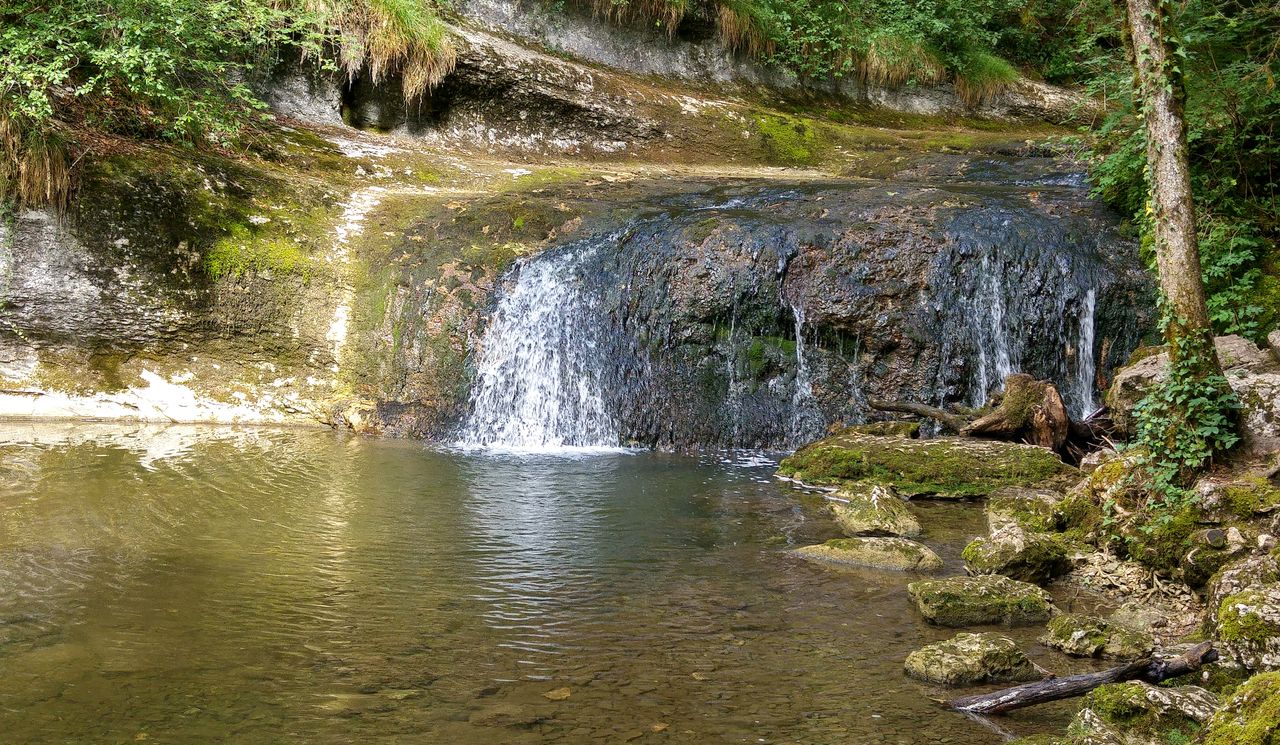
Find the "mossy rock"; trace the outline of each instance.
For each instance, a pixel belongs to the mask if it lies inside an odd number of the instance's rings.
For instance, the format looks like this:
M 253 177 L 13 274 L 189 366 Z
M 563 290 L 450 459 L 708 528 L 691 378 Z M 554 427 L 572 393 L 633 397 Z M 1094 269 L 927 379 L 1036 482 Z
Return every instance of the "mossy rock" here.
M 847 536 L 874 535 L 894 535 L 906 537 L 916 537 L 922 532 L 920 523 L 904 501 L 895 496 L 891 488 L 875 484 L 862 484 L 839 490 L 832 497 L 831 509 L 837 523 Z
M 1247 669 L 1255 671 L 1269 671 L 1280 669 L 1280 582 L 1244 590 L 1226 597 L 1220 603 L 1213 632 L 1224 652 Z
M 1085 710 L 1097 717 L 1091 728 L 1088 716 L 1078 716 L 1071 729 L 1076 736 L 1087 736 L 1088 730 L 1109 729 L 1121 732 L 1124 742 L 1187 742 L 1213 714 L 1220 702 L 1213 693 L 1196 686 L 1158 687 L 1139 681 L 1102 685 L 1085 696 Z
M 932 572 L 942 569 L 943 563 L 940 557 L 926 546 L 917 542 L 897 537 L 863 537 L 857 538 L 834 539 L 823 544 L 798 548 L 794 553 L 807 560 L 822 563 L 902 571 Z
M 1012 639 L 999 634 L 987 633 L 961 633 L 951 639 L 928 645 L 911 653 L 904 663 L 905 672 L 912 678 L 942 685 L 959 686 L 986 683 L 1021 682 L 1040 679 L 1044 677 Z
M 901 437 L 876 437 L 846 430 L 801 449 L 780 464 L 779 473 L 815 485 L 843 485 L 864 481 L 873 481 L 892 485 L 900 494 L 964 498 L 982 496 L 1004 486 L 1028 486 L 1076 471 L 1049 450 L 1032 446 L 971 438 L 944 438 L 917 440 Z
M 910 584 L 907 589 L 918 610 L 927 621 L 941 626 L 956 627 L 995 624 L 1010 626 L 1034 625 L 1046 622 L 1055 611 L 1048 593 L 1035 585 L 999 576 L 978 576 L 916 581 Z
M 1061 536 L 1028 532 L 1015 525 L 1009 525 L 987 537 L 978 539 L 967 545 L 962 554 L 968 571 L 976 575 L 999 574 L 1027 582 L 1044 583 L 1069 572 L 1072 567 L 1067 543 Z
M 1263 554 L 1251 554 L 1238 559 L 1222 567 L 1208 582 L 1204 591 L 1206 607 L 1210 610 L 1210 623 L 1216 622 L 1219 608 L 1223 600 L 1229 596 L 1253 587 L 1280 582 L 1280 561 L 1275 552 Z
M 1149 634 L 1092 616 L 1069 614 L 1064 614 L 1049 620 L 1048 633 L 1040 639 L 1041 643 L 1072 656 L 1083 657 L 1102 657 L 1125 660 L 1137 659 L 1150 654 L 1154 647 L 1154 641 Z
M 1063 501 L 1063 494 L 1052 490 L 1021 487 L 1006 487 L 993 492 L 987 497 L 986 512 L 989 531 L 993 533 L 1010 524 L 1017 525 L 1025 530 L 1039 532 L 1054 532 L 1061 528 L 1057 506 Z
M 1200 741 L 1204 745 L 1274 745 L 1280 741 L 1280 673 L 1272 672 L 1256 675 L 1239 686 L 1229 702 L 1209 720 Z

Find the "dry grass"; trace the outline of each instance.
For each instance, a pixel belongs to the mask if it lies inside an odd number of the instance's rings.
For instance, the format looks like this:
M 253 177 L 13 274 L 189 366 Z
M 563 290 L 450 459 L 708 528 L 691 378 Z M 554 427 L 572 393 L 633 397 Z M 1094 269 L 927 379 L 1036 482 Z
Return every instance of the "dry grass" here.
M 753 7 L 740 3 L 721 2 L 717 6 L 717 30 L 722 43 L 732 51 L 745 53 L 755 57 L 771 55 L 776 51 L 776 45 L 768 26 L 769 20 L 761 15 Z
M 334 41 L 340 67 L 351 79 L 367 71 L 375 85 L 396 74 L 401 75 L 404 98 L 408 101 L 417 100 L 430 91 L 453 70 L 456 63 L 456 52 L 444 24 L 435 13 L 432 4 L 423 0 L 316 0 L 315 10 L 324 18 L 325 30 Z
M 664 29 L 669 36 L 674 34 L 690 8 L 689 0 L 584 0 L 595 16 L 617 23 L 651 22 Z
M 947 70 L 937 56 L 917 41 L 891 36 L 878 36 L 871 40 L 858 65 L 861 79 L 869 84 L 895 87 L 911 82 L 922 84 L 937 84 L 947 79 Z
M 0 201 L 12 200 L 20 207 L 52 206 L 60 210 L 66 207 L 72 187 L 72 164 L 67 141 L 53 128 L 34 128 L 26 126 L 19 119 L 0 110 Z

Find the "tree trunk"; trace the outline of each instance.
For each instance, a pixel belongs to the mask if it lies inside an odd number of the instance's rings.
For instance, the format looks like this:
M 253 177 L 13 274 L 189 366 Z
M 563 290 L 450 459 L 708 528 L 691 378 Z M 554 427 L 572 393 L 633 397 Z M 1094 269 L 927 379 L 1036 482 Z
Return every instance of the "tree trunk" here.
M 1166 303 L 1167 326 L 1165 332 L 1173 356 L 1185 347 L 1179 342 L 1185 339 L 1192 342 L 1191 348 L 1201 351 L 1205 366 L 1197 372 L 1207 375 L 1220 371 L 1208 317 L 1199 255 L 1191 187 L 1184 105 L 1185 95 L 1181 67 L 1185 59 L 1175 54 L 1171 42 L 1173 31 L 1167 0 L 1126 0 L 1131 59 L 1135 68 L 1135 91 L 1145 121 L 1151 214 L 1159 279 Z
M 1016 373 L 1006 377 L 1003 398 L 995 411 L 972 422 L 961 430 L 962 435 L 1027 443 L 1044 447 L 1057 451 L 1062 447 L 1068 436 L 1070 418 L 1061 397 L 1054 385 L 1047 381 L 1038 381 L 1028 374 Z

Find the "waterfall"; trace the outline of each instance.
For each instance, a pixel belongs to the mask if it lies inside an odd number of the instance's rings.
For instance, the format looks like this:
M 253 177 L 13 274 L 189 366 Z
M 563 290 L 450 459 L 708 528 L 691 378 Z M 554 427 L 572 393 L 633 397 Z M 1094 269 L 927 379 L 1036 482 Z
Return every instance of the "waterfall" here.
M 820 434 L 822 425 L 822 417 L 813 394 L 812 385 L 812 377 L 805 354 L 804 332 L 805 314 L 802 306 L 793 302 L 791 307 L 795 323 L 795 339 L 796 367 L 792 400 L 792 416 L 790 436 L 792 442 L 801 443 Z
M 608 354 L 601 342 L 606 322 L 596 297 L 589 292 L 582 267 L 600 248 L 601 240 L 543 256 L 522 266 L 514 285 L 501 296 L 481 344 L 476 379 L 472 389 L 469 415 L 464 423 L 458 445 L 521 450 L 554 450 L 568 448 L 616 447 L 621 443 L 618 429 L 606 400 L 604 378 Z M 614 235 L 602 241 L 617 240 Z
M 1096 361 L 1094 355 L 1096 290 L 1091 288 L 1086 293 L 1083 300 L 1076 351 L 1076 398 L 1079 405 L 1078 416 L 1082 419 L 1092 413 L 1097 407 L 1094 395 L 1096 380 Z
M 973 300 L 975 315 L 979 320 L 977 347 L 978 362 L 972 402 L 976 406 L 984 405 L 989 394 L 1001 388 L 1006 377 L 1015 371 L 1017 352 L 1006 327 L 1006 309 L 1003 278 L 998 276 L 988 257 L 983 256 L 979 270 L 979 289 Z

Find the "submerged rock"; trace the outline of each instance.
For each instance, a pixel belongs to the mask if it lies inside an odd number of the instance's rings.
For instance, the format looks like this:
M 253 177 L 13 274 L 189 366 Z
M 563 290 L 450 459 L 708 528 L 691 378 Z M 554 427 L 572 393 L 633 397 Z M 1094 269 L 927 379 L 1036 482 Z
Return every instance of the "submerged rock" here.
M 954 686 L 969 685 L 980 683 L 1018 682 L 1040 679 L 1043 675 L 1011 638 L 991 633 L 962 633 L 949 640 L 935 643 L 913 652 L 905 659 L 905 671 L 911 677 L 928 682 Z
M 848 536 L 883 534 L 911 537 L 918 536 L 921 532 L 920 524 L 905 502 L 895 495 L 890 487 L 874 484 L 861 484 L 843 488 L 835 493 L 831 508 L 837 523 Z
M 894 537 L 863 537 L 855 538 L 835 539 L 822 544 L 798 548 L 795 553 L 805 559 L 816 562 L 902 571 L 938 571 L 944 566 L 941 558 L 927 546 L 904 538 Z
M 1071 564 L 1067 544 L 1061 536 L 1026 531 L 1017 525 L 1007 525 L 985 538 L 980 538 L 967 545 L 962 554 L 968 571 L 974 575 L 1001 574 L 1022 581 L 1044 583 L 1071 570 Z
M 1256 675 L 1239 686 L 1227 704 L 1210 718 L 1199 741 L 1204 745 L 1272 745 L 1280 736 L 1280 673 L 1273 672 Z
M 1065 614 L 1049 620 L 1048 633 L 1040 639 L 1041 643 L 1070 655 L 1081 657 L 1102 657 L 1126 660 L 1140 658 L 1151 653 L 1154 647 L 1154 641 L 1150 635 L 1125 626 L 1119 623 L 1085 615 Z
M 1280 669 L 1280 582 L 1244 590 L 1226 597 L 1219 604 L 1214 634 L 1225 654 L 1250 670 L 1269 671 Z
M 779 472 L 807 483 L 823 485 L 844 485 L 864 480 L 874 480 L 889 484 L 902 494 L 948 497 L 983 496 L 1003 486 L 1029 486 L 1076 470 L 1061 461 L 1052 451 L 1032 446 L 971 438 L 944 438 L 917 440 L 900 437 L 878 437 L 845 432 L 811 444 L 781 462 Z
M 927 621 L 941 626 L 958 627 L 992 624 L 1011 626 L 1033 625 L 1046 622 L 1055 610 L 1048 593 L 1035 585 L 999 576 L 979 576 L 916 581 L 910 584 L 907 589 L 918 609 Z

